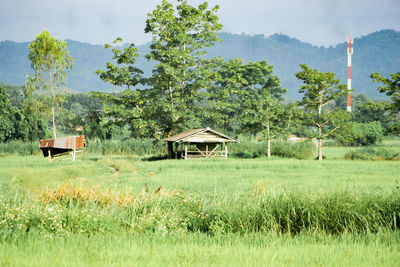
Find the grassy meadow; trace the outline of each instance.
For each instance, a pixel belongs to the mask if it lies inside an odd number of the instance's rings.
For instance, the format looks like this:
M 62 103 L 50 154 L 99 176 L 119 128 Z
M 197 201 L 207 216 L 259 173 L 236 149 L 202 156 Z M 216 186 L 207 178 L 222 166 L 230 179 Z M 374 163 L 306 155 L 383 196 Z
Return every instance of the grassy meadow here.
M 79 154 L 77 161 L 72 162 L 70 157 L 58 157 L 51 163 L 39 154 L 24 156 L 8 153 L 0 154 L 0 266 L 100 265 L 133 266 L 239 266 L 336 266 L 340 265 L 363 266 L 396 266 L 400 260 L 400 165 L 398 161 L 345 160 L 345 154 L 352 149 L 332 145 L 324 148 L 326 161 L 289 159 L 274 157 L 270 159 L 263 157 L 252 159 L 231 158 L 227 160 L 161 160 L 141 155 L 97 153 L 93 149 Z M 398 139 L 385 141 L 380 147 L 394 149 L 400 146 Z

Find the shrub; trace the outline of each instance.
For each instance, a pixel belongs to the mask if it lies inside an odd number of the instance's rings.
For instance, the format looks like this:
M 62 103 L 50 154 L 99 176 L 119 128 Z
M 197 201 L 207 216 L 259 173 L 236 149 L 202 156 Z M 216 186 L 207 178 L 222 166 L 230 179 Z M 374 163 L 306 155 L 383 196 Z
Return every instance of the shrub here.
M 280 157 L 302 159 L 309 159 L 313 157 L 314 145 L 309 141 L 304 141 L 295 143 L 286 141 L 273 141 L 271 144 L 271 155 Z M 232 144 L 230 151 L 232 156 L 240 158 L 255 158 L 262 157 L 267 155 L 267 142 L 252 142 L 242 142 L 238 144 Z
M 288 158 L 305 159 L 309 159 L 313 158 L 314 150 L 314 144 L 310 141 L 304 141 L 293 143 L 294 142 L 280 141 L 276 141 L 278 142 L 274 142 L 271 146 L 271 154 L 276 156 Z
M 345 156 L 346 159 L 357 160 L 357 159 L 362 160 L 397 160 L 395 161 L 400 160 L 400 153 L 390 150 L 382 148 L 362 148 L 364 149 L 355 150 L 348 152 Z
M 245 141 L 237 144 L 233 144 L 229 146 L 230 153 L 233 157 L 244 158 L 260 158 L 258 157 L 266 156 L 267 148 L 267 144 L 264 142 L 249 141 Z
M 346 146 L 365 146 L 374 144 L 381 143 L 383 139 L 383 129 L 380 122 L 371 122 L 369 123 L 354 123 L 344 128 L 337 131 L 335 135 L 338 142 Z

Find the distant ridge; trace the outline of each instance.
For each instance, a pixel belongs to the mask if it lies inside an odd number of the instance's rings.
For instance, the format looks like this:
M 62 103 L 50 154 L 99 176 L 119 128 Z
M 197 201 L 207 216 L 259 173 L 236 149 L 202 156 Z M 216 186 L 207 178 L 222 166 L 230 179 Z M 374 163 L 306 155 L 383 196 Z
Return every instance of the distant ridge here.
M 281 79 L 282 85 L 288 89 L 287 98 L 299 98 L 298 91 L 300 84 L 294 75 L 299 69 L 298 65 L 304 63 L 321 71 L 330 71 L 336 73 L 343 83 L 346 83 L 346 69 L 347 64 L 346 45 L 345 41 L 334 46 L 326 47 L 315 46 L 281 34 L 274 34 L 267 37 L 262 34 L 253 36 L 242 34 L 219 33 L 222 42 L 207 50 L 209 57 L 220 56 L 226 59 L 240 57 L 247 61 L 267 60 L 270 64 L 274 65 L 274 71 Z M 353 72 L 353 86 L 357 93 L 363 93 L 371 97 L 381 97 L 377 90 L 377 85 L 372 83 L 369 75 L 373 72 L 378 72 L 386 76 L 392 73 L 400 71 L 400 32 L 392 30 L 383 30 L 354 39 Z M 76 91 L 86 92 L 94 90 L 122 90 L 117 88 L 113 88 L 99 79 L 93 72 L 98 69 L 104 69 L 105 63 L 111 60 L 111 53 L 100 45 L 93 45 L 71 40 L 66 40 L 71 55 L 76 58 L 75 66 L 69 75 L 67 86 Z M 27 59 L 29 42 L 19 43 L 8 41 L 0 41 L 0 82 L 11 84 L 24 84 L 27 74 L 31 73 L 29 60 Z M 148 76 L 151 72 L 152 64 L 146 61 L 143 56 L 148 52 L 148 44 L 138 46 L 140 57 L 137 62 L 139 68 L 143 69 Z

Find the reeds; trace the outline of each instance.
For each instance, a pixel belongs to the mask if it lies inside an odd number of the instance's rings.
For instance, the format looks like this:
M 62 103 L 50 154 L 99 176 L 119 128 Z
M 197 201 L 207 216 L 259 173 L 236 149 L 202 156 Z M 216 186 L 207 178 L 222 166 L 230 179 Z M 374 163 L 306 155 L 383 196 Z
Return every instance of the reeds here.
M 375 233 L 381 230 L 400 230 L 400 190 L 396 189 L 378 194 L 349 191 L 319 193 L 285 192 L 276 192 L 269 190 L 267 183 L 257 183 L 253 192 L 235 197 L 210 194 L 187 195 L 174 189 L 165 189 L 161 187 L 155 190 L 143 190 L 140 194 L 112 192 L 95 187 L 72 186 L 65 184 L 53 190 L 45 190 L 38 194 L 39 201 L 11 202 L 3 199 L 0 203 L 0 232 L 14 232 L 36 230 L 56 234 L 80 231 L 89 234 L 101 232 L 160 232 L 164 233 L 179 232 L 201 232 L 212 235 L 234 233 L 276 233 L 297 234 L 302 232 L 332 234 L 339 235 L 345 233 L 357 234 L 364 233 Z
M 27 143 L 20 141 L 13 141 L 5 143 L 0 143 L 0 154 L 4 154 L 23 155 L 35 155 L 40 153 L 39 144 L 40 143 L 36 143 L 32 142 Z

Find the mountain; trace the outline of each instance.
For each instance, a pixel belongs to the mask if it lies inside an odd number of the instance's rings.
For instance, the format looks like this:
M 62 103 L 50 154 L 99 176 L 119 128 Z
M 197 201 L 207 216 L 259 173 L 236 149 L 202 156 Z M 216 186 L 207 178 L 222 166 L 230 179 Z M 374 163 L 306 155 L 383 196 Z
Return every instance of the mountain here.
M 316 68 L 321 71 L 328 71 L 336 73 L 343 83 L 346 84 L 347 70 L 347 56 L 346 52 L 347 42 L 328 47 L 318 47 L 281 34 L 275 34 L 267 37 L 263 35 L 248 36 L 244 34 L 240 35 L 227 33 L 218 34 L 222 42 L 208 49 L 208 57 L 220 56 L 226 60 L 240 57 L 247 61 L 266 60 L 273 65 L 275 74 L 280 77 L 282 85 L 288 89 L 287 98 L 299 98 L 298 90 L 300 85 L 294 74 L 299 71 L 299 64 L 307 64 L 312 68 Z M 377 84 L 373 84 L 368 76 L 373 72 L 377 72 L 385 76 L 400 71 L 400 32 L 392 30 L 383 30 L 358 38 L 354 39 L 354 49 L 352 69 L 352 83 L 357 93 L 363 93 L 370 97 L 381 97 L 377 90 Z M 101 45 L 94 45 L 66 39 L 70 55 L 76 59 L 74 68 L 68 76 L 67 86 L 73 90 L 84 92 L 95 90 L 121 90 L 112 87 L 100 80 L 93 72 L 98 69 L 104 69 L 106 62 L 111 60 L 112 54 Z M 32 74 L 29 61 L 27 56 L 29 43 L 19 43 L 3 40 L 0 44 L 0 82 L 11 84 L 24 84 L 27 74 Z M 145 60 L 144 56 L 149 50 L 148 45 L 137 46 L 140 56 L 137 61 L 138 67 L 144 70 L 146 75 L 151 75 L 152 64 Z

